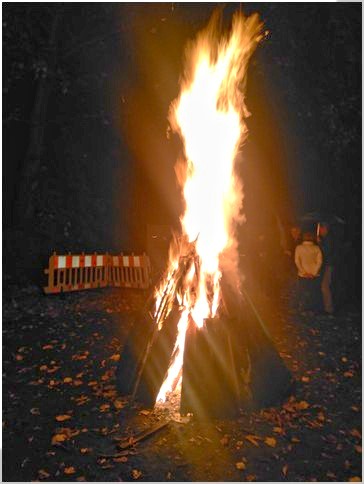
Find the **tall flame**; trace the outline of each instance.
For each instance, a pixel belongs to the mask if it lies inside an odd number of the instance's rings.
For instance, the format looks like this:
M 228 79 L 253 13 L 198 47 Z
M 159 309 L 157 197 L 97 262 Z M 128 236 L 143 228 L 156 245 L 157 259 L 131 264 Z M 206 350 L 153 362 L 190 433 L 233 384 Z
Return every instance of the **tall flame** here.
M 243 193 L 242 184 L 235 172 L 236 158 L 239 148 L 246 137 L 247 129 L 244 119 L 249 115 L 244 102 L 248 62 L 262 36 L 262 27 L 257 14 L 247 17 L 237 11 L 233 17 L 231 30 L 228 36 L 218 38 L 218 26 L 219 16 L 215 13 L 207 27 L 186 50 L 186 67 L 179 97 L 171 104 L 169 119 L 172 129 L 180 135 L 184 145 L 184 160 L 176 165 L 177 176 L 181 184 L 185 203 L 185 210 L 180 219 L 184 242 L 171 246 L 168 275 L 156 294 L 156 315 L 160 312 L 161 299 L 176 283 L 176 274 L 180 257 L 186 255 L 184 250 L 191 250 L 192 243 L 199 261 L 199 267 L 191 266 L 179 302 L 183 307 L 173 359 L 157 399 L 164 401 L 167 393 L 175 388 L 181 381 L 184 343 L 189 317 L 200 327 L 204 325 L 204 319 L 215 316 L 220 302 L 220 256 L 236 246 L 235 228 L 242 220 L 242 209 Z M 159 325 L 164 321 L 159 313 Z

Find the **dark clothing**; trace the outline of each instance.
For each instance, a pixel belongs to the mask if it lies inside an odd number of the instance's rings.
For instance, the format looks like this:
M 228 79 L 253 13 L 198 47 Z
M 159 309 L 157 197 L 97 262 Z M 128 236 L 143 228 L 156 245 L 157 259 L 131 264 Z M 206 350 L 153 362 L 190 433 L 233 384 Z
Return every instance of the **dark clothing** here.
M 334 254 L 334 248 L 331 236 L 327 236 L 322 238 L 319 244 L 320 247 L 323 254 L 323 267 L 326 266 L 334 266 L 335 259 Z
M 305 311 L 314 311 L 319 309 L 319 300 L 320 288 L 319 290 L 320 281 L 318 277 L 312 279 L 308 278 L 298 277 L 298 298 L 300 310 Z
M 332 314 L 334 310 L 333 300 L 331 287 L 332 281 L 333 268 L 335 264 L 335 259 L 334 248 L 332 239 L 329 234 L 328 236 L 322 238 L 319 245 L 323 254 L 323 263 L 321 273 L 321 290 L 324 309 L 326 313 Z
M 333 265 L 326 265 L 323 272 L 321 280 L 321 289 L 324 309 L 327 313 L 331 314 L 334 312 L 333 301 L 332 293 L 331 288 L 333 269 Z

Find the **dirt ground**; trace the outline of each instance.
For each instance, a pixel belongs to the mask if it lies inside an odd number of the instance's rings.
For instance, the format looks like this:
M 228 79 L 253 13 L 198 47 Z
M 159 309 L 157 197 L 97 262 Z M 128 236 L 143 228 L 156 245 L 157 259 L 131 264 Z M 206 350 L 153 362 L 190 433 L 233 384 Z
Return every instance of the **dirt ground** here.
M 361 481 L 361 315 L 359 311 L 348 310 L 332 319 L 303 315 L 265 304 L 261 312 L 281 355 L 297 382 L 295 394 L 281 406 L 249 414 L 241 412 L 241 417 L 233 421 L 198 422 L 192 419 L 180 419 L 169 411 L 158 409 L 152 412 L 128 405 L 127 399 L 118 396 L 115 385 L 115 369 L 135 312 L 144 302 L 146 295 L 136 290 L 100 290 L 45 297 L 35 285 L 24 288 L 4 283 L 3 313 L 3 481 L 10 481 L 268 481 Z M 170 423 L 147 439 L 134 443 L 140 432 L 165 422 Z

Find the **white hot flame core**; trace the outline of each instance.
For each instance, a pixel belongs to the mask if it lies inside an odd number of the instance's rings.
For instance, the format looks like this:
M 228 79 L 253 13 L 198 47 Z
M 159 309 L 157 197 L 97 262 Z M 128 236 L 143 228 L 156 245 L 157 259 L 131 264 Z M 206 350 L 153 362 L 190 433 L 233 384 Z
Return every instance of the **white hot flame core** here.
M 185 294 L 178 298 L 182 313 L 178 327 L 178 334 L 171 364 L 156 401 L 164 401 L 168 392 L 173 390 L 181 378 L 185 337 L 190 317 L 200 329 L 205 319 L 216 315 L 220 302 L 220 273 L 219 266 L 221 254 L 235 245 L 235 227 L 243 219 L 241 214 L 243 197 L 242 183 L 235 173 L 236 156 L 247 132 L 244 118 L 249 114 L 244 104 L 244 92 L 248 62 L 260 39 L 262 26 L 257 15 L 246 17 L 238 11 L 233 18 L 231 31 L 227 37 L 218 38 L 216 27 L 218 18 L 214 15 L 207 28 L 199 34 L 196 40 L 188 49 L 186 70 L 179 97 L 172 103 L 169 118 L 173 130 L 179 134 L 184 144 L 185 164 L 176 166 L 177 174 L 182 186 L 185 203 L 185 209 L 181 219 L 183 235 L 190 243 L 196 241 L 195 248 L 199 263 L 198 279 L 193 265 L 185 279 L 188 287 L 184 287 Z M 175 283 L 173 276 L 183 253 L 181 244 L 178 250 L 171 246 L 168 276 L 156 294 L 156 315 L 160 308 L 162 297 Z

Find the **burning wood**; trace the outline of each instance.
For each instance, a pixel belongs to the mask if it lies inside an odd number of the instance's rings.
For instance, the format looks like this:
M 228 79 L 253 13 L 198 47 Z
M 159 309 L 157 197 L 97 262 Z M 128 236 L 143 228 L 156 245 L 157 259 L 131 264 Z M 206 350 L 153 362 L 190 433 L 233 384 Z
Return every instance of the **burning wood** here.
M 248 307 L 247 299 L 243 297 L 235 233 L 237 225 L 242 222 L 242 184 L 236 172 L 238 152 L 246 137 L 247 129 L 244 119 L 249 114 L 245 104 L 245 91 L 248 62 L 262 36 L 262 26 L 256 14 L 246 18 L 238 12 L 234 15 L 230 35 L 218 37 L 218 17 L 214 15 L 208 26 L 187 49 L 186 66 L 179 97 L 171 104 L 169 116 L 172 129 L 181 137 L 184 147 L 184 159 L 177 164 L 176 170 L 185 201 L 185 208 L 180 220 L 182 232 L 171 244 L 167 273 L 155 295 L 155 305 L 147 323 L 148 339 L 134 369 L 135 375 L 132 396 L 147 405 L 165 401 L 170 392 L 182 388 L 181 411 L 218 416 L 236 413 L 243 400 L 247 407 L 277 400 L 267 395 L 267 374 L 274 379 L 280 395 L 287 386 L 289 375 L 259 321 Z

